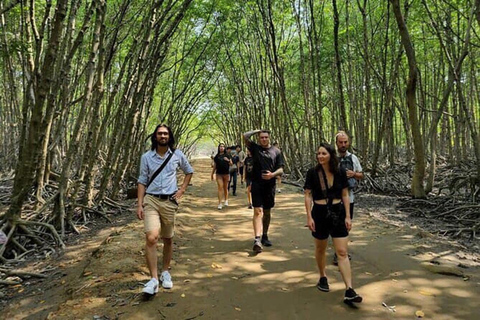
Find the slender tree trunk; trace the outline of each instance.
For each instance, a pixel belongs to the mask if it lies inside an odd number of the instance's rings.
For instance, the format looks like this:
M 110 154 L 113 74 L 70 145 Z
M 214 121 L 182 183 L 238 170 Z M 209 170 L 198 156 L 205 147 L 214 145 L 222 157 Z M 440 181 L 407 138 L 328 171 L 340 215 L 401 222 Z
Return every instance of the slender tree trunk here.
M 462 50 L 456 62 L 451 60 L 457 55 L 453 50 L 449 50 L 450 46 L 445 45 L 440 28 L 437 24 L 436 20 L 433 16 L 426 1 L 422 1 L 427 12 L 440 44 L 448 60 L 448 76 L 447 81 L 438 110 L 430 123 L 430 130 L 429 135 L 431 158 L 430 166 L 428 171 L 429 175 L 427 180 L 426 193 L 432 191 L 436 165 L 437 141 L 437 128 L 449 101 L 450 94 L 452 91 L 455 83 L 460 84 L 462 64 L 467 56 L 470 44 L 470 32 L 472 24 L 474 12 L 473 7 L 471 13 Z M 453 39 L 448 39 L 448 43 L 453 43 Z M 448 28 L 452 27 L 448 24 Z
M 338 96 L 336 100 L 338 108 L 340 115 L 340 129 L 344 130 L 349 131 L 347 124 L 347 119 L 345 107 L 345 102 L 343 90 L 342 71 L 342 63 L 339 48 L 339 23 L 340 25 L 339 13 L 337 7 L 337 0 L 332 0 L 334 15 L 334 39 L 335 61 L 337 84 Z
M 11 203 L 6 215 L 7 219 L 12 220 L 17 219 L 20 215 L 22 205 L 35 179 L 34 174 L 40 148 L 40 138 L 46 128 L 42 128 L 42 124 L 44 105 L 53 80 L 52 78 L 57 60 L 57 54 L 64 27 L 63 22 L 66 16 L 68 0 L 58 0 L 51 32 L 42 66 L 35 78 L 36 85 L 35 96 L 34 100 L 28 102 L 34 102 L 26 136 L 26 141 L 21 141 L 24 146 L 21 150 L 21 161 L 19 161 L 15 171 L 15 177 Z
M 96 67 L 98 59 L 102 34 L 101 33 L 102 24 L 105 17 L 105 0 L 96 0 L 95 26 L 93 32 L 93 39 L 87 69 L 87 82 L 85 86 L 84 96 L 81 109 L 77 117 L 66 159 L 63 166 L 58 190 L 59 194 L 55 206 L 54 211 L 56 214 L 56 224 L 61 228 L 61 236 L 65 237 L 65 219 L 70 220 L 70 217 L 66 216 L 65 205 L 65 201 L 69 186 L 69 179 L 71 174 L 71 170 L 73 162 L 76 158 L 86 118 L 88 114 L 90 105 L 92 98 L 94 81 L 96 74 Z
M 367 6 L 367 0 L 363 0 L 363 5 L 357 0 L 357 4 L 359 8 L 362 15 L 363 35 L 363 43 L 364 67 L 364 82 L 366 94 L 365 101 L 365 113 L 363 127 L 363 132 L 361 142 L 362 149 L 361 150 L 361 154 L 364 159 L 367 159 L 369 154 L 370 128 L 370 123 L 372 115 L 372 95 L 371 76 L 370 71 L 371 69 L 370 52 L 368 34 L 368 27 L 367 20 L 368 18 L 366 10 Z
M 415 163 L 414 174 L 412 180 L 412 196 L 415 198 L 425 198 L 426 196 L 423 184 L 423 181 L 425 173 L 425 156 L 423 144 L 417 112 L 416 97 L 416 91 L 418 76 L 418 71 L 414 48 L 403 16 L 400 9 L 399 0 L 390 0 L 392 4 L 393 9 L 399 30 L 403 46 L 404 46 L 408 61 L 409 69 L 409 75 L 407 83 L 406 94 L 408 113 L 408 118 L 411 128 L 414 147 L 414 155 Z

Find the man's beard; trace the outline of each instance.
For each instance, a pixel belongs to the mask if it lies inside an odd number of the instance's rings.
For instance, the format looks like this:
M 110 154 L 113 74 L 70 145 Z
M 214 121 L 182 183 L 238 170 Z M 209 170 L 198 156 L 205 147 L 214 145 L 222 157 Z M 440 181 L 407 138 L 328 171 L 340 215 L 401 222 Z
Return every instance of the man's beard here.
M 168 141 L 166 142 L 159 142 L 161 141 L 157 142 L 159 146 L 162 146 L 163 147 L 168 145 Z

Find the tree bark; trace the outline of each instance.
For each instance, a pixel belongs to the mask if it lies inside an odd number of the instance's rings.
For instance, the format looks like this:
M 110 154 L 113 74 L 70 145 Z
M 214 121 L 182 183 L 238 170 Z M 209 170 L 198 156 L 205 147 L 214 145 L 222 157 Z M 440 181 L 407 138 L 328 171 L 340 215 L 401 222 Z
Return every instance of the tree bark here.
M 23 203 L 30 189 L 35 178 L 34 174 L 39 153 L 41 147 L 40 142 L 40 138 L 44 132 L 45 128 L 42 128 L 42 123 L 44 106 L 47 96 L 52 84 L 52 78 L 57 60 L 57 54 L 64 27 L 63 22 L 66 16 L 68 0 L 59 0 L 57 4 L 51 32 L 42 66 L 36 75 L 35 80 L 35 99 L 28 127 L 27 140 L 21 142 L 24 146 L 21 152 L 21 161 L 19 161 L 15 171 L 15 177 L 11 203 L 6 215 L 8 220 L 14 220 L 20 218 L 21 208 Z
M 411 188 L 413 198 L 425 198 L 426 196 L 423 183 L 425 172 L 425 156 L 422 135 L 421 135 L 416 102 L 416 92 L 418 77 L 418 69 L 414 50 L 410 35 L 408 30 L 400 8 L 399 0 L 390 0 L 392 4 L 392 8 L 396 19 L 403 46 L 408 59 L 409 73 L 406 90 L 406 99 L 408 111 L 408 118 L 412 132 L 412 136 L 414 148 L 414 158 L 415 162 Z
M 333 9 L 334 15 L 334 42 L 336 75 L 337 81 L 337 93 L 338 95 L 336 99 L 337 104 L 340 116 L 339 129 L 344 130 L 348 132 L 347 119 L 345 107 L 345 102 L 343 90 L 342 73 L 342 63 L 340 54 L 339 49 L 339 27 L 340 23 L 339 14 L 337 7 L 337 0 L 332 0 Z

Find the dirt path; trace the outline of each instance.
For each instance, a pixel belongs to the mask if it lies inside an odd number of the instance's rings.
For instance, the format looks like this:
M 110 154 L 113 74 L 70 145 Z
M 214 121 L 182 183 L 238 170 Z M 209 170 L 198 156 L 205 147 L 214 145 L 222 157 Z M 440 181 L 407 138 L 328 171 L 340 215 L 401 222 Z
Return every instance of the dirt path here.
M 390 198 L 376 201 L 374 196 L 359 196 L 350 247 L 355 288 L 365 299 L 358 309 L 353 309 L 342 303 L 344 286 L 337 268 L 331 264 L 327 268 L 331 289 L 329 293 L 320 292 L 314 287 L 318 277 L 313 256 L 313 241 L 305 226 L 303 196 L 296 187 L 283 185 L 273 213 L 270 239 L 275 245 L 256 256 L 251 255 L 252 238 L 251 211 L 246 208 L 246 199 L 241 189 L 238 197 L 231 197 L 230 206 L 222 211 L 216 210 L 216 186 L 209 178 L 210 167 L 208 160 L 197 160 L 194 164 L 196 175 L 181 205 L 176 232 L 174 259 L 171 272 L 174 282 L 173 290 L 159 292 L 153 299 L 145 300 L 141 294 L 141 284 L 149 279 L 144 260 L 142 222 L 131 220 L 123 226 L 105 231 L 83 247 L 90 245 L 92 254 L 83 256 L 71 248 L 57 267 L 62 271 L 40 285 L 43 290 L 15 300 L 0 316 L 10 319 L 30 318 L 69 319 L 333 319 L 416 319 L 415 311 L 422 310 L 426 319 L 478 319 L 480 303 L 480 283 L 478 257 L 469 256 L 453 246 L 447 246 L 427 233 L 404 226 L 396 226 L 380 219 L 390 212 L 393 204 Z M 440 261 L 439 272 L 461 272 L 464 276 L 447 276 L 429 271 L 422 264 L 435 258 Z M 382 302 L 395 307 L 395 312 L 382 306 Z M 331 261 L 332 250 L 329 249 L 327 261 Z M 457 268 L 459 262 L 466 268 Z

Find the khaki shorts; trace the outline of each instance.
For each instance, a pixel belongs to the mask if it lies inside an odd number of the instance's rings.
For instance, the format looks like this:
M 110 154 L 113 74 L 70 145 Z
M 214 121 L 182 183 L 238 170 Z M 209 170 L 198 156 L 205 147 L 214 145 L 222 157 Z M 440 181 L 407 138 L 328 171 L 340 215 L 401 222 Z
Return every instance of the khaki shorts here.
M 165 200 L 154 197 L 150 195 L 146 195 L 144 199 L 144 220 L 145 232 L 148 232 L 160 229 L 161 230 L 160 234 L 161 238 L 172 238 L 174 234 L 175 216 L 178 210 L 178 206 L 173 202 L 169 200 Z

